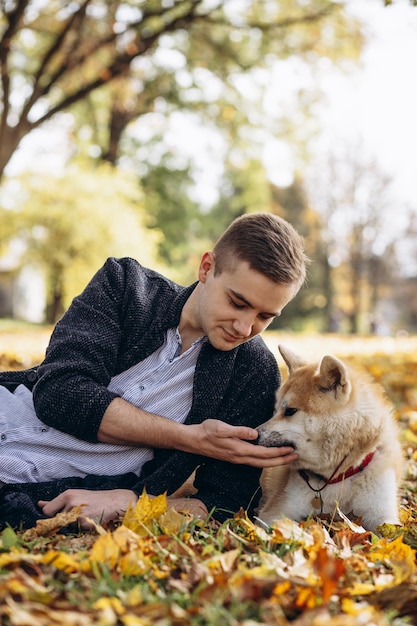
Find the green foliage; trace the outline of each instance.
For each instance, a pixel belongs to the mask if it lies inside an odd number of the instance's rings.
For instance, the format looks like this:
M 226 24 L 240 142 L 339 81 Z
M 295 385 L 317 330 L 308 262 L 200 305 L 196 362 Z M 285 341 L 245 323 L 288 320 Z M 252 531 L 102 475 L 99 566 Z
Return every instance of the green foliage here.
M 243 164 L 242 168 L 232 167 L 226 171 L 221 184 L 222 197 L 210 210 L 202 211 L 197 203 L 190 198 L 190 190 L 193 183 L 189 170 L 172 169 L 165 164 L 148 169 L 148 173 L 142 177 L 141 182 L 144 192 L 144 202 L 147 216 L 146 223 L 161 230 L 164 236 L 159 242 L 159 252 L 161 259 L 169 268 L 169 275 L 184 283 L 188 283 L 196 279 L 196 271 L 201 254 L 206 250 L 212 248 L 215 242 L 232 220 L 242 214 L 259 211 L 268 211 L 270 207 L 270 186 L 266 178 L 264 169 L 259 161 L 254 160 Z
M 163 236 L 158 241 L 158 252 L 163 263 L 167 266 L 170 277 L 183 283 L 191 283 L 197 279 L 197 269 L 200 256 L 203 251 L 212 247 L 212 243 L 205 232 L 204 227 L 204 217 L 200 212 L 198 204 L 190 198 L 189 191 L 192 182 L 188 170 L 172 169 L 164 165 L 150 168 L 148 172 L 141 180 L 142 187 L 144 192 L 144 204 L 146 216 L 146 225 L 150 228 L 162 232 Z
M 37 265 L 43 269 L 47 277 L 48 293 L 48 321 L 53 322 L 60 316 L 75 295 L 81 291 L 87 282 L 108 256 L 132 256 L 144 264 L 158 267 L 156 248 L 159 233 L 147 230 L 143 222 L 143 201 L 135 179 L 105 164 L 92 170 L 84 162 L 70 167 L 62 177 L 26 175 L 21 181 L 24 198 L 14 209 L 2 209 L 3 217 L 13 226 L 14 234 L 26 246 L 22 262 Z
M 320 220 L 307 204 L 298 181 L 286 191 L 269 187 L 261 160 L 271 136 L 291 145 L 294 153 L 304 158 L 305 144 L 313 128 L 306 122 L 319 95 L 319 80 L 312 80 L 313 87 L 296 86 L 277 80 L 273 70 L 284 61 L 313 75 L 323 57 L 343 67 L 358 59 L 364 41 L 360 25 L 339 0 L 251 0 L 247 2 L 201 2 L 197 0 L 145 0 L 139 4 L 133 0 L 94 0 L 69 4 L 61 0 L 45 3 L 26 0 L 2 3 L 4 11 L 0 15 L 0 68 L 2 73 L 0 123 L 0 174 L 24 136 L 57 114 L 64 111 L 72 121 L 71 151 L 116 165 L 127 162 L 141 177 L 145 196 L 137 201 L 143 224 L 153 235 L 162 232 L 153 249 L 171 277 L 185 284 L 193 280 L 201 252 L 209 248 L 231 220 L 242 213 L 263 210 L 278 211 L 306 235 L 307 252 L 313 259 L 308 286 L 286 310 L 279 324 L 300 328 L 309 320 L 330 330 L 334 296 L 327 240 L 323 241 Z M 0 234 L 0 255 L 5 251 L 15 233 L 26 242 L 30 263 L 48 264 L 49 288 L 49 319 L 53 320 L 77 292 L 118 239 L 122 254 L 128 253 L 124 233 L 136 233 L 135 206 L 128 216 L 121 208 L 113 218 L 104 205 L 124 206 L 125 200 L 106 190 L 106 174 L 94 192 L 79 171 L 78 177 L 69 172 L 58 185 L 48 179 L 45 191 L 27 177 L 33 206 L 5 212 Z M 214 129 L 221 138 L 222 149 L 212 155 L 220 169 L 224 168 L 220 199 L 211 210 L 201 209 L 190 192 L 197 169 L 186 149 L 194 137 L 169 137 L 171 120 L 179 113 L 196 120 L 197 126 Z M 275 92 L 285 92 L 289 99 L 265 115 L 264 101 L 272 80 Z M 86 204 L 95 205 L 97 199 L 103 218 L 98 216 L 96 207 L 88 217 Z M 134 256 L 148 257 L 134 245 Z M 338 281 L 338 289 L 346 291 L 346 283 Z M 94 229 L 95 241 L 87 234 Z
M 287 306 L 280 317 L 273 324 L 273 328 L 291 328 L 295 330 L 309 330 L 327 327 L 327 303 L 331 301 L 330 288 L 326 275 L 327 257 L 320 215 L 310 206 L 303 180 L 297 175 L 290 186 L 281 188 L 276 186 L 272 188 L 272 211 L 288 220 L 304 238 L 306 253 L 311 262 L 308 268 L 306 285 L 301 290 L 294 301 Z

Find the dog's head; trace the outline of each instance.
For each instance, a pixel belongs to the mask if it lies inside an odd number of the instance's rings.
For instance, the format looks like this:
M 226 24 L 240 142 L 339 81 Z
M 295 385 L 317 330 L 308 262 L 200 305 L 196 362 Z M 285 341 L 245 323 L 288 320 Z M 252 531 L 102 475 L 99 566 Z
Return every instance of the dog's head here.
M 324 356 L 318 364 L 307 364 L 297 355 L 280 345 L 279 350 L 287 365 L 289 376 L 277 393 L 274 416 L 258 428 L 260 445 L 280 447 L 290 445 L 294 447 L 299 457 L 295 467 L 306 467 L 319 473 L 328 467 L 332 467 L 349 451 L 375 437 L 375 420 L 364 415 L 356 387 L 372 385 L 365 375 L 355 380 L 356 375 L 339 359 L 331 355 Z M 369 391 L 365 390 L 366 405 L 371 404 Z

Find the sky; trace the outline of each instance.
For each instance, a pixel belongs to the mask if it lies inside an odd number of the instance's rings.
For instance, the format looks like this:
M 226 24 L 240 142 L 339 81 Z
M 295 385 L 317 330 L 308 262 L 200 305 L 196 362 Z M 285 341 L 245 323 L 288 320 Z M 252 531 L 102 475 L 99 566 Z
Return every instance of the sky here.
M 411 7 L 407 0 L 397 0 L 392 6 L 384 7 L 382 0 L 348 0 L 348 8 L 365 20 L 365 31 L 369 39 L 362 56 L 361 67 L 351 75 L 345 76 L 333 74 L 329 76 L 326 86 L 329 99 L 324 111 L 324 133 L 332 142 L 342 141 L 350 137 L 356 137 L 362 141 L 365 147 L 378 158 L 385 171 L 394 179 L 395 193 L 402 199 L 417 208 L 417 74 L 416 70 L 417 52 L 417 7 Z
M 359 64 L 347 72 L 327 64 L 327 70 L 320 70 L 320 86 L 326 97 L 313 111 L 319 117 L 322 128 L 321 140 L 317 143 L 318 154 L 327 150 L 333 144 L 353 143 L 362 146 L 370 158 L 375 157 L 380 162 L 381 170 L 393 179 L 393 195 L 402 203 L 409 205 L 417 214 L 417 79 L 416 72 L 417 50 L 417 7 L 412 7 L 407 0 L 395 0 L 393 5 L 385 7 L 382 0 L 346 0 L 347 9 L 362 20 L 367 41 Z M 209 205 L 217 200 L 216 182 L 221 174 L 220 162 L 221 140 L 209 130 L 189 122 L 183 114 L 173 117 L 168 140 L 172 146 L 182 146 L 202 174 L 196 187 L 195 198 L 203 204 Z M 263 104 L 266 117 L 276 115 L 277 110 L 296 109 L 297 90 L 302 86 L 315 91 L 314 76 L 298 59 L 291 61 L 276 62 L 268 79 L 268 84 Z M 281 187 L 290 184 L 297 164 L 291 149 L 284 141 L 271 136 L 264 141 L 263 158 L 270 180 Z M 256 90 L 249 77 L 242 77 L 242 84 L 247 81 L 244 98 L 256 98 Z M 147 133 L 143 127 L 139 132 Z

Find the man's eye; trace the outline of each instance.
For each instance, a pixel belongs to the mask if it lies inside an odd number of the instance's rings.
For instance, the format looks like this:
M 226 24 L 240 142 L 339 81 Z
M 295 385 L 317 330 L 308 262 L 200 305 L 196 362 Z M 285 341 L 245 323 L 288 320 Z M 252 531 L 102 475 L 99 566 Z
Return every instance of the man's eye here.
M 230 302 L 233 307 L 240 310 L 241 309 L 245 308 L 246 305 L 238 303 L 235 301 L 231 299 L 230 298 Z
M 259 317 L 264 321 L 271 321 L 276 317 L 266 314 L 260 314 Z
M 297 410 L 298 409 L 289 407 L 285 409 L 284 414 L 285 417 L 290 417 L 294 415 L 297 411 Z

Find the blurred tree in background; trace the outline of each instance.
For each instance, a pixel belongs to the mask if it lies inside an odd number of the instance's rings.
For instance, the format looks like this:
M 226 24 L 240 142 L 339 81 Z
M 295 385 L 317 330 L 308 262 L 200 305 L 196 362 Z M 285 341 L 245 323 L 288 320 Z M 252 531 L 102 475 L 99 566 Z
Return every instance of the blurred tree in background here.
M 45 4 L 32 0 L 2 2 L 0 54 L 2 101 L 0 128 L 0 175 L 23 138 L 57 114 L 79 103 L 89 107 L 90 119 L 101 157 L 115 164 L 119 155 L 121 139 L 129 123 L 155 108 L 159 100 L 166 107 L 195 109 L 221 126 L 240 123 L 242 102 L 236 84 L 237 74 L 257 66 L 266 67 L 272 58 L 309 57 L 309 62 L 324 55 L 334 59 L 357 54 L 361 39 L 359 27 L 355 20 L 346 16 L 339 2 L 331 0 L 287 0 L 242 2 L 237 0 L 207 2 L 203 0 L 151 0 L 140 2 L 125 0 L 85 0 L 69 3 L 57 0 Z M 219 95 L 213 97 L 212 89 Z
M 327 160 L 315 164 L 309 197 L 321 217 L 320 235 L 324 253 L 320 259 L 325 277 L 322 293 L 325 299 L 325 331 L 342 330 L 353 333 L 362 332 L 376 332 L 381 322 L 384 299 L 398 281 L 399 267 L 402 261 L 401 251 L 397 245 L 405 236 L 407 225 L 392 219 L 396 208 L 394 198 L 390 195 L 392 180 L 375 161 L 367 156 L 361 145 L 351 145 L 333 149 L 327 156 Z
M 15 240 L 24 245 L 21 263 L 41 268 L 47 277 L 47 292 L 46 315 L 47 321 L 53 323 L 58 319 L 69 305 L 73 296 L 79 293 L 108 256 L 131 256 L 156 269 L 162 269 L 157 253 L 158 233 L 149 231 L 143 224 L 142 213 L 143 200 L 135 180 L 131 175 L 117 171 L 105 164 L 93 169 L 84 163 L 71 165 L 61 177 L 25 175 L 20 191 L 18 205 L 8 209 L 7 222 Z
M 304 235 L 311 264 L 307 288 L 291 303 L 277 324 L 297 329 L 364 331 L 376 329 L 371 315 L 394 295 L 412 302 L 416 260 L 404 277 L 396 239 L 401 231 L 379 238 L 383 214 L 392 210 L 387 193 L 389 184 L 384 173 L 351 157 L 329 155 L 329 161 L 307 178 L 308 142 L 319 132 L 313 111 L 321 96 L 319 74 L 323 63 L 337 65 L 342 71 L 358 61 L 364 41 L 360 24 L 338 0 L 145 0 L 141 1 L 85 0 L 68 3 L 59 0 L 43 3 L 36 0 L 1 1 L 0 28 L 1 107 L 0 119 L 0 253 L 18 240 L 22 247 L 21 263 L 35 263 L 43 267 L 48 279 L 48 319 L 53 322 L 108 255 L 130 255 L 184 283 L 194 281 L 197 261 L 233 218 L 247 212 L 265 210 L 285 216 Z M 15 180 L 7 172 L 27 140 L 41 131 L 61 139 L 62 164 L 41 175 L 34 162 L 28 173 Z M 282 185 L 273 152 L 290 145 L 291 170 L 298 172 L 294 180 Z M 411 257 L 417 237 L 407 225 L 407 239 Z M 417 326 L 417 303 L 403 324 Z M 198 157 L 208 153 L 208 162 Z

